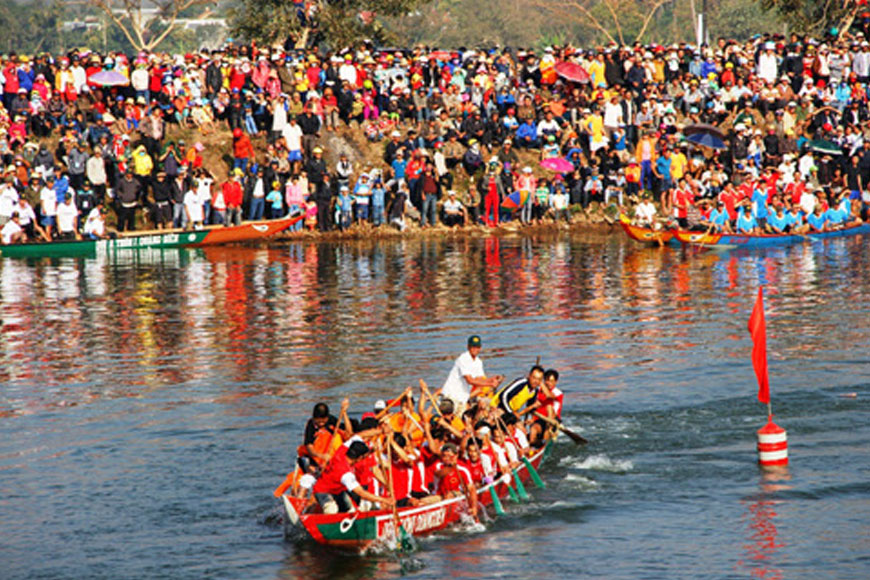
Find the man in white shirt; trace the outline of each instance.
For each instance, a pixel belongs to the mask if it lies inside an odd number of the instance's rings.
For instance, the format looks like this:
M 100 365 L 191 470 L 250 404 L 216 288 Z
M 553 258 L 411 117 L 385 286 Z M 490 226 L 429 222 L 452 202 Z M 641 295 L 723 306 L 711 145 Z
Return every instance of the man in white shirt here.
M 102 203 L 98 202 L 98 204 L 91 210 L 86 219 L 83 229 L 84 234 L 93 239 L 101 239 L 105 237 L 105 222 L 103 212 L 104 211 Z
M 77 238 L 78 211 L 73 202 L 71 194 L 67 192 L 65 202 L 57 206 L 57 225 L 59 238 L 65 240 L 73 240 Z
M 302 140 L 303 132 L 295 116 L 291 116 L 288 123 L 284 126 L 283 134 L 289 154 L 287 159 L 292 163 L 298 163 L 302 161 Z
M 442 396 L 453 401 L 456 414 L 461 416 L 470 397 L 486 393 L 492 390 L 504 379 L 499 375 L 491 377 L 485 377 L 483 362 L 479 355 L 482 347 L 481 338 L 477 335 L 471 335 L 467 342 L 467 351 L 461 354 L 456 360 L 442 388 Z
M 6 177 L 6 181 L 0 189 L 0 228 L 10 221 L 15 208 L 18 204 L 19 195 L 13 184 L 13 177 L 10 175 Z
M 49 238 L 52 238 L 53 230 L 56 224 L 57 195 L 53 188 L 55 180 L 53 176 L 49 176 L 45 184 L 40 192 L 40 203 L 42 219 L 41 223 Z
M 0 230 L 0 240 L 4 245 L 18 243 L 26 241 L 26 235 L 19 223 L 19 217 L 17 212 L 12 214 L 11 218 Z

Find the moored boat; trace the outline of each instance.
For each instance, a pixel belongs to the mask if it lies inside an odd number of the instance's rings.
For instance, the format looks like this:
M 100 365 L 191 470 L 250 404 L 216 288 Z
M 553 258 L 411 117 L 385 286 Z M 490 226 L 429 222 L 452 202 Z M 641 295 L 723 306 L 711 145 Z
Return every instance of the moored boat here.
M 250 222 L 228 227 L 218 226 L 189 231 L 178 229 L 127 234 L 122 234 L 115 238 L 95 240 L 91 239 L 0 245 L 0 256 L 15 258 L 63 257 L 94 257 L 98 255 L 112 255 L 118 252 L 125 252 L 143 249 L 167 249 L 228 244 L 262 239 L 285 230 L 303 218 L 303 214 L 274 220 Z
M 292 536 L 294 529 L 302 531 L 318 543 L 350 550 L 362 552 L 378 542 L 388 543 L 398 539 L 399 534 L 395 524 L 396 518 L 391 510 L 328 514 L 324 514 L 318 511 L 309 513 L 305 510 L 317 505 L 306 499 L 297 498 L 285 492 L 281 496 L 284 513 L 284 524 L 285 536 Z M 407 533 L 416 536 L 424 536 L 444 529 L 461 521 L 463 514 L 469 513 L 466 496 L 456 496 L 428 505 L 401 508 L 397 509 L 398 521 Z M 477 488 L 478 503 L 484 506 L 493 504 L 491 487 L 500 499 L 510 494 L 507 486 L 501 479 Z M 549 454 L 554 438 L 529 458 L 529 463 L 536 469 Z M 516 469 L 517 476 L 524 483 L 531 478 L 527 465 L 523 464 Z
M 715 249 L 753 248 L 786 245 L 801 243 L 808 241 L 817 241 L 832 238 L 866 234 L 870 232 L 870 224 L 865 223 L 851 226 L 837 230 L 803 234 L 736 234 L 678 231 L 674 231 L 674 238 L 682 244 L 705 247 Z
M 666 244 L 673 245 L 679 245 L 675 239 L 673 231 L 669 229 L 656 230 L 651 228 L 644 227 L 631 224 L 629 220 L 623 216 L 620 220 L 620 224 L 628 237 L 639 242 L 651 245 L 657 245 L 661 246 Z

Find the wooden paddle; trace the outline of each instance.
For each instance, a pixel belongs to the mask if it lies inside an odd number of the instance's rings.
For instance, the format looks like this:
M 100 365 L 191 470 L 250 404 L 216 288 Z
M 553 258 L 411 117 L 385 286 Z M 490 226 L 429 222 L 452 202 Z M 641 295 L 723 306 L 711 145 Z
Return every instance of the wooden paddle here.
M 526 467 L 529 473 L 531 478 L 537 487 L 545 489 L 546 485 L 540 477 L 538 473 L 526 455 L 522 452 L 518 443 L 514 436 L 512 436 L 500 416 L 498 419 L 511 441 L 515 446 L 522 461 Z
M 554 420 L 537 412 L 533 413 L 539 418 L 556 427 L 563 432 L 576 444 L 587 444 L 590 442 L 580 435 L 564 426 L 561 422 Z
M 440 417 L 443 417 L 439 407 L 428 389 L 428 387 L 423 379 L 420 379 L 420 385 L 424 394 L 433 406 Z M 443 420 L 438 423 L 447 429 L 458 439 L 462 439 L 463 434 L 452 425 Z
M 516 483 L 517 491 L 520 498 L 525 501 L 530 499 L 519 476 L 516 468 L 512 468 L 512 475 Z M 503 430 L 505 434 L 511 441 L 514 445 L 517 451 L 518 456 L 522 456 L 522 451 L 519 445 L 513 437 L 509 433 L 506 426 L 500 416 L 496 417 L 498 423 Z M 505 452 L 507 456 L 507 450 Z
M 408 552 L 413 551 L 413 544 L 410 540 L 410 536 L 403 526 L 398 516 L 395 491 L 393 481 L 392 447 L 393 441 L 391 434 L 387 440 L 388 483 L 389 487 L 390 498 L 392 502 L 392 511 L 397 537 L 398 546 L 401 551 Z

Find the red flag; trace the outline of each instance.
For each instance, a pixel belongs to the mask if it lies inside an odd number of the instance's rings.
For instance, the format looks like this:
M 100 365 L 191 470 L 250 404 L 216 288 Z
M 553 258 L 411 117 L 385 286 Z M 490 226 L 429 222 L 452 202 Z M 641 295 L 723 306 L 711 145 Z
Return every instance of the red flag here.
M 763 287 L 759 286 L 758 293 L 756 302 L 748 322 L 748 329 L 753 340 L 752 361 L 759 385 L 758 398 L 761 403 L 769 403 L 770 399 L 767 365 L 766 340 L 766 330 L 764 314 L 763 293 Z

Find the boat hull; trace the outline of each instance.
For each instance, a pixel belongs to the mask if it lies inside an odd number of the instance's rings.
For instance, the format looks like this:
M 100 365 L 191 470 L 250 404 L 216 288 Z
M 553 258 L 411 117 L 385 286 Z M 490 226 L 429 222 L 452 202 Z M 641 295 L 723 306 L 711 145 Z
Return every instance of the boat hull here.
M 705 247 L 715 249 L 754 248 L 788 245 L 812 241 L 817 241 L 832 238 L 866 234 L 870 233 L 870 224 L 861 224 L 837 230 L 800 235 L 792 234 L 730 234 L 678 231 L 674 232 L 675 239 L 684 244 Z
M 357 551 L 364 551 L 374 543 L 394 540 L 398 536 L 392 511 L 386 510 L 325 515 L 320 513 L 308 514 L 302 513 L 308 502 L 285 494 L 281 497 L 284 509 L 285 532 L 289 535 L 293 528 L 301 528 L 316 542 L 327 545 Z M 459 521 L 468 510 L 467 499 L 463 496 L 449 498 L 432 505 L 400 508 L 397 513 L 400 523 L 410 535 L 423 536 L 442 530 Z M 479 504 L 484 506 L 492 503 L 490 487 L 495 486 L 496 494 L 501 498 L 508 496 L 507 486 L 500 481 L 482 486 L 477 491 Z M 547 454 L 553 441 L 530 458 L 530 463 L 536 468 Z M 524 483 L 531 478 L 526 465 L 521 465 L 517 470 L 518 476 Z
M 633 225 L 625 221 L 619 221 L 623 230 L 630 239 L 649 245 L 662 245 L 666 244 L 673 245 L 680 245 L 674 238 L 674 234 L 670 229 L 657 230 Z
M 0 256 L 14 258 L 67 257 L 90 257 L 146 249 L 168 249 L 188 247 L 200 247 L 249 241 L 265 238 L 285 230 L 304 217 L 300 215 L 276 220 L 244 223 L 238 226 L 222 227 L 188 231 L 176 230 L 143 234 L 123 235 L 113 239 L 60 241 L 47 243 L 31 243 L 4 245 L 0 246 Z

